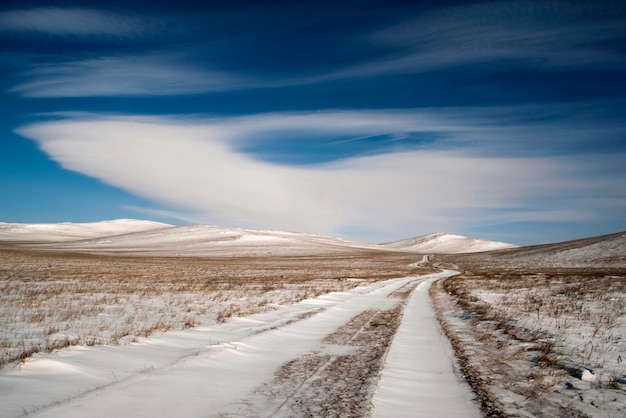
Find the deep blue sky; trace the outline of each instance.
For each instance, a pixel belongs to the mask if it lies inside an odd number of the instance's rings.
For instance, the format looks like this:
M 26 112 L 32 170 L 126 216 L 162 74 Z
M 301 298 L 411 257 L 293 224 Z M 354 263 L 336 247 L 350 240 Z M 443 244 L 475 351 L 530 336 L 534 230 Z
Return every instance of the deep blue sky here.
M 88 2 L 4 1 L 0 7 L 0 193 L 0 222 L 82 222 L 118 218 L 145 218 L 177 224 L 200 223 L 321 233 L 369 241 L 389 241 L 437 231 L 522 244 L 551 242 L 626 230 L 626 4 L 622 1 L 531 1 L 449 2 L 441 1 L 275 2 L 136 2 L 96 1 Z

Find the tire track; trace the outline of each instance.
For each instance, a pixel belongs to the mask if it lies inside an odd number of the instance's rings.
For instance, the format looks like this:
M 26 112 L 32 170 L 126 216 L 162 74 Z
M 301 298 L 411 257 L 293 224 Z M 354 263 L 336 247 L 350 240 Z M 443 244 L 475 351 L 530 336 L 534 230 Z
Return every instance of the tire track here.
M 274 379 L 255 389 L 252 395 L 241 401 L 238 414 L 222 414 L 223 417 L 245 416 L 250 417 L 289 417 L 296 416 L 319 417 L 360 417 L 367 416 L 371 408 L 371 402 L 387 352 L 402 319 L 402 315 L 407 299 L 421 280 L 417 279 L 410 282 L 388 295 L 399 300 L 388 310 L 367 309 L 355 316 L 351 320 L 323 339 L 320 347 L 316 350 L 284 364 L 275 375 Z

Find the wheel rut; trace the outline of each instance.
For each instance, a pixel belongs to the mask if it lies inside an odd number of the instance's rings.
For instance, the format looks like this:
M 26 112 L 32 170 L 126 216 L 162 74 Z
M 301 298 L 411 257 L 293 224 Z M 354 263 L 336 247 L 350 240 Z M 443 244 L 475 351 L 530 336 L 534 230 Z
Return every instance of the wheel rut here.
M 406 301 L 421 279 L 406 284 L 388 296 L 398 299 L 391 309 L 367 309 L 358 314 L 345 324 L 323 338 L 320 345 L 313 351 L 286 363 L 276 372 L 273 379 L 256 388 L 250 396 L 240 401 L 237 408 L 230 408 L 230 413 L 220 415 L 224 417 L 244 416 L 249 417 L 289 417 L 296 416 L 319 417 L 363 417 L 369 414 L 371 407 L 371 400 L 376 388 L 390 344 L 400 324 Z

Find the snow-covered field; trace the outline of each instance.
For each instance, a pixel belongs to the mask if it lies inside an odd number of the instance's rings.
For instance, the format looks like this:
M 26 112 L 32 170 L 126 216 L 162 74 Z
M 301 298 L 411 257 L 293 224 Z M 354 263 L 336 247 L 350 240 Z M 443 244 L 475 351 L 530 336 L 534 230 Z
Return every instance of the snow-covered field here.
M 446 329 L 465 365 L 465 371 L 488 409 L 514 416 L 574 416 L 613 417 L 626 415 L 626 366 L 623 361 L 626 357 L 626 273 L 622 270 L 570 269 L 534 270 L 475 270 L 437 284 L 436 300 Z
M 54 416 L 366 416 L 375 407 L 376 416 L 415 416 L 412 407 L 429 399 L 433 391 L 424 391 L 421 398 L 396 388 L 411 384 L 414 377 L 434 364 L 429 353 L 434 350 L 441 354 L 438 375 L 444 375 L 443 384 L 453 386 L 441 412 L 450 407 L 478 412 L 469 387 L 456 377 L 451 349 L 446 347 L 433 317 L 402 321 L 404 311 L 429 310 L 425 289 L 435 279 L 451 273 L 426 276 L 432 270 L 415 263 L 423 256 L 323 236 L 198 226 L 178 227 L 129 221 L 104 223 L 33 226 L 4 224 L 0 246 L 0 337 L 3 368 L 0 372 L 0 418 L 27 415 Z M 410 340 L 410 329 L 418 324 L 428 326 L 429 339 Z M 393 354 L 400 348 L 418 348 L 425 354 L 409 358 Z M 412 370 L 400 377 L 394 370 Z M 394 338 L 399 325 L 403 331 Z M 123 223 L 130 229 L 116 228 Z
M 343 291 L 380 280 L 408 275 L 420 270 L 406 266 L 415 256 L 386 253 L 378 255 L 356 251 L 333 256 L 285 257 L 242 257 L 238 256 L 201 258 L 101 256 L 81 254 L 0 250 L 0 365 L 25 358 L 32 354 L 75 345 L 121 344 L 135 341 L 154 333 L 222 322 L 232 317 L 272 310 L 332 291 Z
M 415 415 L 414 408 L 429 400 L 434 391 L 410 392 L 393 390 L 413 383 L 413 377 L 432 368 L 432 352 L 449 353 L 439 359 L 441 369 L 436 371 L 438 381 L 451 386 L 445 403 L 441 404 L 442 416 L 453 416 L 444 411 L 472 410 L 479 417 L 478 408 L 471 400 L 471 391 L 455 376 L 450 351 L 438 330 L 434 316 L 417 321 L 422 327 L 426 321 L 430 327 L 428 339 L 413 341 L 406 338 L 393 339 L 406 302 L 410 298 L 408 312 L 429 304 L 426 291 L 412 292 L 417 283 L 451 274 L 446 272 L 428 276 L 413 276 L 379 281 L 340 292 L 333 292 L 263 313 L 234 319 L 225 323 L 193 328 L 140 339 L 131 344 L 72 347 L 50 353 L 39 353 L 14 367 L 6 367 L 0 374 L 0 417 L 28 415 L 58 417 L 171 416 L 365 416 L 372 408 L 372 397 L 379 386 L 379 372 L 389 367 L 390 373 L 383 373 L 374 403 L 375 416 L 431 416 L 432 407 L 426 413 Z M 394 355 L 394 347 L 408 345 L 423 354 L 409 358 Z M 401 325 L 408 330 L 417 324 L 414 319 Z M 413 370 L 412 374 L 398 375 L 392 370 Z M 384 361 L 389 343 L 392 347 L 386 366 Z M 426 385 L 432 379 L 432 371 L 424 375 Z
M 145 221 L 122 220 L 88 224 L 0 225 L 0 418 L 32 415 L 56 417 L 109 416 L 310 416 L 443 417 L 504 416 L 622 416 L 626 413 L 625 372 L 626 235 L 622 234 L 548 246 L 516 247 L 439 233 L 379 246 L 314 235 L 201 226 L 176 227 Z M 463 272 L 442 271 L 426 266 L 450 266 Z
M 437 255 L 432 257 L 433 264 L 453 266 L 464 273 L 433 285 L 433 297 L 442 324 L 486 413 L 537 417 L 570 416 L 616 417 L 626 415 L 626 339 L 626 232 L 559 243 L 508 249 L 479 254 Z

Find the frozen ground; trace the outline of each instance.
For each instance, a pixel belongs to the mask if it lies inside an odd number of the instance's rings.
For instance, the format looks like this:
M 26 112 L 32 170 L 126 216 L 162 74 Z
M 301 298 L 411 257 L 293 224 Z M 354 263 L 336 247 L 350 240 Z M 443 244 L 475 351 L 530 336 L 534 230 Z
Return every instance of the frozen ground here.
M 475 253 L 504 245 L 439 234 L 384 245 L 366 244 L 315 235 L 198 226 L 178 227 L 124 220 L 90 224 L 22 225 L 0 223 L 0 345 L 4 367 L 0 372 L 0 417 L 38 416 L 314 416 L 480 416 L 473 395 L 487 416 L 551 417 L 556 416 L 623 416 L 626 411 L 625 372 L 626 233 L 565 243 Z M 463 274 L 445 279 L 450 271 L 427 276 L 430 266 L 452 266 Z M 438 318 L 453 348 L 440 331 L 427 295 L 429 290 Z M 461 376 L 471 384 L 472 393 Z
M 407 266 L 415 259 L 413 254 L 376 253 L 355 250 L 325 255 L 254 257 L 231 254 L 227 257 L 137 257 L 62 253 L 49 251 L 0 250 L 0 367 L 38 352 L 45 352 L 74 345 L 126 344 L 155 333 L 223 322 L 234 316 L 245 316 L 259 312 L 269 311 L 332 291 L 344 291 L 380 280 L 410 275 L 425 270 Z
M 431 259 L 434 265 L 452 265 L 463 274 L 433 285 L 433 297 L 443 326 L 463 367 L 464 373 L 477 394 L 484 411 L 494 416 L 553 417 L 626 417 L 626 310 L 626 232 L 566 242 L 501 250 L 482 254 L 436 255 Z
M 506 269 L 481 268 L 479 264 L 464 263 L 464 274 L 438 282 L 433 295 L 446 333 L 452 341 L 465 373 L 482 402 L 483 408 L 494 416 L 564 417 L 613 417 L 626 416 L 626 368 L 623 361 L 626 357 L 626 270 L 618 268 L 534 268 L 524 264 Z
M 468 388 L 455 375 L 449 349 L 445 348 L 446 341 L 439 336 L 434 315 L 422 315 L 429 304 L 426 289 L 433 280 L 451 274 L 444 272 L 422 277 L 408 277 L 378 282 L 343 292 L 331 293 L 271 312 L 236 319 L 228 323 L 165 334 L 125 346 L 75 347 L 48 354 L 38 354 L 16 368 L 4 370 L 0 375 L 0 415 L 4 417 L 20 416 L 26 413 L 44 417 L 186 416 L 365 416 L 370 409 L 371 397 L 376 390 L 379 371 L 383 370 L 374 410 L 375 416 L 415 416 L 414 411 L 424 409 L 424 416 L 458 416 L 452 411 L 477 411 Z M 366 355 L 378 347 L 384 351 L 392 339 L 392 348 L 385 364 L 379 359 Z M 398 389 L 414 383 L 415 376 L 422 376 L 421 380 L 431 390 L 415 392 Z M 398 322 L 407 300 L 408 304 L 398 340 L 393 338 L 393 322 Z M 427 328 L 424 339 L 412 340 L 410 330 L 417 326 Z M 445 400 L 432 404 L 433 394 L 446 390 Z M 402 352 L 408 344 L 419 355 L 406 357 Z M 437 358 L 438 366 L 433 370 L 432 358 Z M 419 290 L 412 291 L 414 285 L 421 282 Z M 407 374 L 398 375 L 397 370 L 407 370 Z
M 399 382 L 392 369 L 428 370 L 431 349 L 445 354 L 444 339 L 429 340 L 424 358 L 409 360 L 393 354 L 387 357 L 388 348 L 421 343 L 404 338 L 393 341 L 400 324 L 406 330 L 416 326 L 416 319 L 403 321 L 417 306 L 429 306 L 422 286 L 414 290 L 430 269 L 421 266 L 429 258 L 378 246 L 313 235 L 200 226 L 172 227 L 159 225 L 139 231 L 114 230 L 115 235 L 98 236 L 111 225 L 100 223 L 76 226 L 64 224 L 36 227 L 3 225 L 3 233 L 13 237 L 0 242 L 1 332 L 4 368 L 0 372 L 0 417 L 12 417 L 30 414 L 42 416 L 367 416 L 380 380 L 387 393 Z M 386 404 L 379 401 L 387 396 L 378 394 L 377 414 L 414 415 L 406 408 L 428 399 L 433 392 L 423 392 L 421 399 L 400 390 Z M 454 377 L 452 353 L 442 362 L 454 401 L 473 408 L 468 390 L 458 391 L 463 383 Z M 433 315 L 424 321 L 430 322 L 430 332 L 438 332 Z M 380 373 L 389 366 L 391 375 Z

